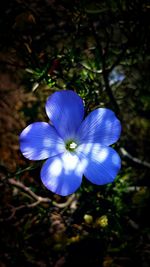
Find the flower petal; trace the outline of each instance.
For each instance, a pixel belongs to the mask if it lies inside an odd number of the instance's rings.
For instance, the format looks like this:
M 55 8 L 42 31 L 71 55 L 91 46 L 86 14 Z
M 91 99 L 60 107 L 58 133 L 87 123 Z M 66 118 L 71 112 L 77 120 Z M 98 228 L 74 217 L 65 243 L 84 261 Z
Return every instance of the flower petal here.
M 104 108 L 98 108 L 90 113 L 85 119 L 82 123 L 78 131 L 77 135 L 81 143 L 87 142 L 98 143 L 105 145 L 110 145 L 116 142 L 118 139 L 120 135 L 121 131 L 121 126 L 120 122 L 115 115 L 114 112 L 108 109 Z
M 83 144 L 78 147 L 77 152 L 78 156 L 80 157 L 80 161 L 84 159 L 86 163 L 86 167 L 84 171 L 84 173 L 85 177 L 93 183 L 99 185 L 106 184 L 112 182 L 116 176 L 121 166 L 121 162 L 120 158 L 118 154 L 113 148 L 97 144 L 87 143 L 89 144 Z
M 67 152 L 63 154 L 62 155 L 51 158 L 46 161 L 42 168 L 41 173 L 41 179 L 43 183 L 48 189 L 57 194 L 62 196 L 66 196 L 75 192 L 80 185 L 82 180 L 83 170 L 79 159 L 77 155 Z
M 48 98 L 46 105 L 46 112 L 49 118 L 62 138 L 66 140 L 66 139 L 74 137 L 76 131 L 81 123 L 83 119 L 84 113 L 84 108 L 82 99 L 74 92 L 70 90 L 64 90 L 62 91 L 56 92 Z
M 23 155 L 27 158 L 31 160 L 42 160 L 50 157 L 64 152 L 65 150 L 65 146 L 64 142 L 58 135 L 55 129 L 47 123 L 45 122 L 37 122 L 32 124 L 31 124 L 25 128 L 22 132 L 20 136 L 20 149 Z

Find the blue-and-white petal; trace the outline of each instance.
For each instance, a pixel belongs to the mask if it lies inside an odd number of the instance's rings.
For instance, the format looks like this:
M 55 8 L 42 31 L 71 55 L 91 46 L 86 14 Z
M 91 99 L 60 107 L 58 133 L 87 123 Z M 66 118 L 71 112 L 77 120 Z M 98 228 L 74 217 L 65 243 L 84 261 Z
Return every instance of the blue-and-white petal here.
M 80 161 L 77 155 L 76 154 L 72 154 L 66 151 L 64 154 L 48 159 L 44 164 L 41 170 L 41 179 L 46 188 L 55 193 L 62 196 L 66 196 L 71 194 L 75 192 L 80 186 L 82 181 L 83 169 L 81 165 Z
M 90 113 L 85 119 L 82 123 L 77 133 L 77 137 L 78 137 L 80 143 L 92 142 L 93 143 L 99 143 L 105 145 L 110 145 L 114 143 L 119 139 L 121 131 L 121 125 L 114 112 L 108 109 L 104 108 L 98 108 Z
M 118 154 L 113 148 L 99 144 L 87 143 L 88 144 L 83 144 L 79 146 L 76 152 L 80 159 L 80 161 L 84 162 L 84 166 L 85 166 L 84 170 L 84 174 L 87 179 L 93 183 L 99 185 L 110 183 L 114 180 L 119 171 L 121 167 L 121 160 Z
M 36 122 L 32 124 L 31 124 L 24 129 L 20 135 L 20 149 L 23 155 L 27 158 L 31 160 L 42 160 L 63 153 L 65 150 L 65 146 L 64 142 L 59 136 L 54 127 L 45 122 Z
M 63 91 L 56 92 L 49 97 L 46 103 L 46 112 L 50 120 L 62 138 L 65 140 L 73 138 L 83 119 L 84 113 L 84 108 L 82 99 L 74 92 L 70 90 L 61 90 Z

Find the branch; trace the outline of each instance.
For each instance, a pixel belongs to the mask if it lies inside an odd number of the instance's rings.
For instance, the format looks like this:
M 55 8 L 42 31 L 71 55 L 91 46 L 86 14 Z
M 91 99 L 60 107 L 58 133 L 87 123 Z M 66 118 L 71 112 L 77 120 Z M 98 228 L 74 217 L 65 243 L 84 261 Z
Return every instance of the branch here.
M 116 60 L 112 65 L 113 66 L 110 66 L 107 70 L 109 74 L 121 61 L 125 55 L 127 50 L 128 46 L 129 43 L 127 42 L 124 46 L 124 47 L 121 52 L 118 56 Z
M 45 198 L 40 196 L 36 194 L 28 187 L 23 184 L 23 183 L 12 178 L 11 178 L 7 180 L 7 183 L 20 189 L 25 192 L 28 196 L 33 198 L 35 201 L 32 203 L 28 204 L 24 204 L 17 207 L 15 207 L 11 205 L 8 206 L 10 206 L 12 211 L 11 212 L 10 216 L 4 219 L 0 219 L 0 221 L 8 221 L 14 218 L 15 215 L 17 211 L 22 209 L 25 208 L 33 208 L 40 204 L 45 203 L 50 203 L 56 207 L 63 209 L 64 208 L 68 207 L 75 199 L 75 194 L 72 194 L 72 195 L 68 197 L 67 201 L 62 203 L 58 203 L 54 201 L 53 201 L 49 198 Z M 6 179 L 5 180 L 6 182 Z
M 55 202 L 52 202 L 54 206 L 61 208 L 64 208 L 70 205 L 75 199 L 75 194 L 73 194 L 69 197 L 68 197 L 67 201 L 63 203 L 58 203 L 54 201 Z
M 8 183 L 22 190 L 34 199 L 40 203 L 49 203 L 52 201 L 48 198 L 44 198 L 40 196 L 39 196 L 32 191 L 29 187 L 25 186 L 22 182 L 18 181 L 14 180 L 16 179 L 10 178 L 12 179 L 8 179 Z
M 62 203 L 58 203 L 54 201 L 52 202 L 53 201 L 49 198 L 42 197 L 36 194 L 28 187 L 23 184 L 23 183 L 12 178 L 11 178 L 6 181 L 9 183 L 9 184 L 18 188 L 25 192 L 28 196 L 32 197 L 32 198 L 36 201 L 30 204 L 23 205 L 15 208 L 17 210 L 24 208 L 32 208 L 42 203 L 51 203 L 55 206 L 59 208 L 64 208 L 68 206 L 73 202 L 75 198 L 75 194 L 73 194 L 69 197 L 68 197 L 67 201 Z
M 123 156 L 127 157 L 132 160 L 132 161 L 136 163 L 144 166 L 150 168 L 150 163 L 149 162 L 143 161 L 135 157 L 134 157 L 128 152 L 127 151 L 125 148 L 121 147 L 120 150 Z
M 127 221 L 127 222 L 133 229 L 138 230 L 139 229 L 139 225 L 133 220 L 127 216 L 125 217 Z
M 1 179 L 2 183 L 9 183 L 9 184 L 18 188 L 25 192 L 28 196 L 32 197 L 32 198 L 36 201 L 30 204 L 28 204 L 22 205 L 13 209 L 18 210 L 24 208 L 32 208 L 38 205 L 38 204 L 45 203 L 51 203 L 55 206 L 59 208 L 64 208 L 68 206 L 73 202 L 75 198 L 75 194 L 72 194 L 72 195 L 68 197 L 67 201 L 62 203 L 58 203 L 54 201 L 52 202 L 53 201 L 49 198 L 45 198 L 40 196 L 36 194 L 28 187 L 23 184 L 23 183 L 12 178 L 13 177 L 17 175 L 19 175 L 27 171 L 30 171 L 40 166 L 38 165 L 35 165 L 27 167 L 25 169 L 19 170 L 15 173 L 11 173 L 11 175 L 3 176 Z M 0 166 L 0 167 L 4 169 L 3 171 L 7 172 L 7 170 L 5 166 Z
M 30 188 L 26 186 L 21 182 L 11 178 L 11 179 L 8 180 L 8 183 L 22 190 L 34 199 L 37 201 L 31 204 L 25 206 L 27 207 L 31 207 L 35 206 L 40 203 L 51 203 L 55 206 L 61 208 L 63 208 L 70 205 L 73 200 L 74 200 L 75 194 L 73 194 L 68 198 L 66 202 L 62 203 L 52 202 L 53 201 L 49 198 L 45 198 L 38 195 L 33 192 Z
M 100 41 L 99 43 L 99 38 L 97 34 L 92 21 L 90 21 L 92 32 L 96 42 L 98 50 L 99 50 L 99 53 L 102 60 L 102 71 L 103 79 L 105 84 L 105 88 L 110 99 L 117 113 L 118 111 L 119 113 L 119 107 L 115 99 L 112 91 L 110 86 L 109 85 L 108 74 L 109 72 L 107 71 L 106 64 L 106 53 L 108 48 L 104 50 L 102 47 Z
M 54 201 L 52 203 L 51 199 L 47 198 L 46 198 L 39 196 L 33 192 L 30 188 L 25 186 L 24 184 L 19 181 L 17 181 L 14 179 L 10 179 L 8 180 L 9 184 L 10 184 L 20 189 L 21 189 L 30 196 L 37 201 L 31 204 L 24 205 L 23 207 L 33 207 L 41 203 L 51 203 L 55 206 L 61 208 L 63 208 L 69 206 L 71 204 L 75 197 L 75 194 L 73 194 L 68 198 L 66 202 L 62 203 L 58 203 Z

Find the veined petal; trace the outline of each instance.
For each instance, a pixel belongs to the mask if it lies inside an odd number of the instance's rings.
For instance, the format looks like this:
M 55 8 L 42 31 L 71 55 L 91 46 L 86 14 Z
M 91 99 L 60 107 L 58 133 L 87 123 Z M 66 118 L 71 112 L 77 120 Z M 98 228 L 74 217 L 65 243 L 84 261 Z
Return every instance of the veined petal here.
M 119 139 L 121 131 L 121 126 L 120 122 L 115 115 L 114 112 L 108 109 L 104 108 L 98 108 L 90 113 L 85 119 L 82 123 L 77 133 L 77 136 L 81 144 L 82 143 L 90 142 L 95 143 L 99 143 L 105 145 L 110 145 L 114 143 Z
M 98 144 L 89 143 L 87 144 L 83 144 L 79 146 L 76 152 L 80 159 L 82 160 L 84 159 L 86 163 L 86 167 L 84 171 L 84 173 L 85 177 L 93 183 L 99 185 L 101 185 L 109 183 L 113 181 L 118 173 L 121 166 L 121 162 L 120 158 L 118 154 L 113 148 L 105 146 Z
M 66 196 L 75 192 L 80 185 L 82 180 L 83 170 L 81 163 L 77 155 L 69 153 L 70 152 L 65 152 L 64 154 L 50 158 L 44 164 L 41 171 L 41 179 L 43 183 L 48 189 L 57 194 L 62 196 Z
M 84 108 L 82 99 L 74 92 L 70 90 L 61 90 L 63 91 L 56 92 L 49 97 L 46 103 L 46 113 L 60 135 L 64 140 L 74 137 L 75 133 L 80 125 L 83 119 L 84 113 Z
M 36 122 L 32 124 L 31 124 L 25 128 L 22 132 L 20 136 L 20 149 L 23 155 L 27 158 L 31 160 L 42 160 L 64 152 L 65 150 L 65 146 L 64 142 L 58 135 L 58 134 L 54 128 L 47 123 L 45 122 Z

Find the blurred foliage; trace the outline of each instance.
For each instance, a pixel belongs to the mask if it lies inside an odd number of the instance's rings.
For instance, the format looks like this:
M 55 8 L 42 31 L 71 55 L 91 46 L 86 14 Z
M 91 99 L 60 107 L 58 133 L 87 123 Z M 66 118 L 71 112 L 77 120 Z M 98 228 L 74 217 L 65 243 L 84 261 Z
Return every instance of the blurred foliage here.
M 107 1 L 69 0 L 43 0 L 31 1 L 17 0 L 11 1 L 5 0 L 1 6 L 0 25 L 0 75 L 1 81 L 0 118 L 1 150 L 0 161 L 1 185 L 0 231 L 1 241 L 0 266 L 43 267 L 47 266 L 58 267 L 86 266 L 93 267 L 124 267 L 129 266 L 150 267 L 150 231 L 148 214 L 150 201 L 149 176 L 150 133 L 149 129 L 150 99 L 150 44 L 150 6 L 148 1 L 128 0 Z M 45 114 L 44 107 L 47 97 L 55 91 L 63 89 L 75 90 L 84 100 L 87 114 L 92 110 L 99 107 L 107 107 L 113 109 L 122 122 L 122 135 L 120 141 L 113 147 L 120 152 L 122 159 L 122 168 L 114 183 L 103 186 L 94 186 L 84 179 L 81 187 L 72 198 L 63 198 L 53 194 L 43 187 L 40 180 L 40 167 L 42 163 L 31 162 L 23 158 L 19 150 L 18 137 L 23 128 L 31 122 L 48 120 Z M 44 198 L 48 197 L 52 201 L 39 203 L 32 207 L 33 197 L 20 187 L 14 186 L 11 179 L 20 182 L 36 194 Z M 120 148 L 124 148 L 130 154 L 123 154 Z

